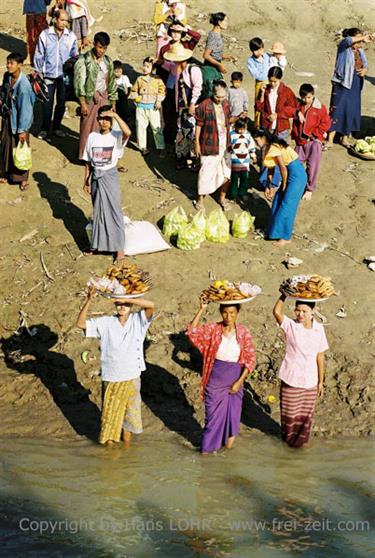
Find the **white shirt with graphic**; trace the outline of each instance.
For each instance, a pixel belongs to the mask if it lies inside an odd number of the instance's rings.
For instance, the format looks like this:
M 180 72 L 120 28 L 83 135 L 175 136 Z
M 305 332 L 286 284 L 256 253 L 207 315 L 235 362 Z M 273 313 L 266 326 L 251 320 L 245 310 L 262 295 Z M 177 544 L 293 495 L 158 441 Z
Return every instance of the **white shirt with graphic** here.
M 118 161 L 123 155 L 123 151 L 126 144 L 123 139 L 122 131 L 112 130 L 108 133 L 104 134 L 97 132 L 91 132 L 88 137 L 83 156 L 83 160 L 87 161 L 96 169 L 106 171 L 111 169 L 116 166 Z

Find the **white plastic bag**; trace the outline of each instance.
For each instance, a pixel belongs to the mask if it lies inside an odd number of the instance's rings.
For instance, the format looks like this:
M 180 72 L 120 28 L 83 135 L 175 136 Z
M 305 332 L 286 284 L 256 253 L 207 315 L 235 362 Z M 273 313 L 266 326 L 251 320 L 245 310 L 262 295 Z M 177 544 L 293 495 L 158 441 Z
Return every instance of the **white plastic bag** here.
M 165 241 L 157 229 L 152 223 L 145 221 L 131 221 L 126 217 L 124 217 L 125 238 L 124 251 L 125 255 L 129 256 L 157 252 L 166 250 L 170 248 L 169 244 Z

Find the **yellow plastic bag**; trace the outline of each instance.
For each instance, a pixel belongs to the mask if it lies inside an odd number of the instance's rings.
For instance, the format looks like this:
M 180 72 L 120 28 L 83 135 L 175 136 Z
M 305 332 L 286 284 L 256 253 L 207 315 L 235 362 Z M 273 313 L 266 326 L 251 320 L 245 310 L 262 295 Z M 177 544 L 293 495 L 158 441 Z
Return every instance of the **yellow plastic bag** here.
M 190 223 L 181 228 L 178 234 L 177 244 L 177 248 L 184 250 L 194 250 L 200 248 L 202 240 L 202 232 L 193 224 L 195 223 Z
M 201 241 L 205 240 L 206 217 L 203 210 L 199 210 L 193 218 L 192 223 L 199 232 L 200 232 L 201 236 Z
M 17 146 L 13 150 L 13 161 L 16 168 L 23 171 L 29 171 L 32 167 L 32 155 L 30 146 L 26 142 L 18 142 Z
M 255 218 L 248 212 L 243 211 L 238 215 L 236 214 L 233 220 L 231 230 L 233 237 L 238 238 L 245 238 L 250 231 L 254 229 L 254 222 Z
M 178 234 L 182 227 L 184 227 L 188 222 L 188 218 L 185 211 L 182 207 L 178 206 L 170 211 L 164 218 L 163 227 L 163 234 L 168 237 L 174 236 Z
M 212 211 L 207 218 L 206 223 L 206 239 L 212 242 L 222 243 L 226 243 L 229 239 L 229 223 L 223 211 L 219 209 Z

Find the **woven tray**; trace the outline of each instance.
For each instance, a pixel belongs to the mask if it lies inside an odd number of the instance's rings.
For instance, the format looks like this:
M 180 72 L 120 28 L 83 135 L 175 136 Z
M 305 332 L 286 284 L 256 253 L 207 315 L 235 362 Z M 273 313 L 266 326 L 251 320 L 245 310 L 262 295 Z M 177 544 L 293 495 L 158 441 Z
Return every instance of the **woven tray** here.
M 373 153 L 362 153 L 355 151 L 356 150 L 352 147 L 349 147 L 348 150 L 349 153 L 354 156 L 364 160 L 369 160 L 374 161 L 375 159 L 375 154 Z

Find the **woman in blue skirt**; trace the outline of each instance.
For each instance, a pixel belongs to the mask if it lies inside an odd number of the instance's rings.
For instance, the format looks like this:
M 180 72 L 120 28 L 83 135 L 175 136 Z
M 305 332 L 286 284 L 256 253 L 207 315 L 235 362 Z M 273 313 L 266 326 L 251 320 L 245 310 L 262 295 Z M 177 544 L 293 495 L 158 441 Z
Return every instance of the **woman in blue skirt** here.
M 368 66 L 365 54 L 363 50 L 360 46 L 360 42 L 371 42 L 375 38 L 371 35 L 362 33 L 358 28 L 351 28 L 343 30 L 343 37 L 338 46 L 334 73 L 332 77 L 332 89 L 330 105 L 330 114 L 332 123 L 325 149 L 332 147 L 334 137 L 336 132 L 341 135 L 340 143 L 345 147 L 350 147 L 349 137 L 353 131 L 360 131 L 361 126 L 361 92 L 363 87 L 364 77 L 368 71 Z
M 272 201 L 271 215 L 268 230 L 268 238 L 272 240 L 277 240 L 278 246 L 283 246 L 291 241 L 294 223 L 298 208 L 299 203 L 302 197 L 307 181 L 307 176 L 303 164 L 299 161 L 297 153 L 283 140 L 272 134 L 266 129 L 262 128 L 258 128 L 252 134 L 256 144 L 263 151 L 263 166 L 268 169 L 267 183 L 265 193 L 268 200 Z M 282 178 L 281 185 L 277 188 L 271 188 L 272 178 L 276 167 L 278 167 Z

